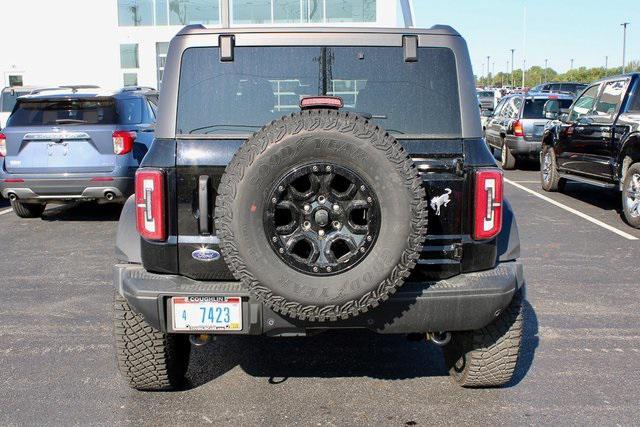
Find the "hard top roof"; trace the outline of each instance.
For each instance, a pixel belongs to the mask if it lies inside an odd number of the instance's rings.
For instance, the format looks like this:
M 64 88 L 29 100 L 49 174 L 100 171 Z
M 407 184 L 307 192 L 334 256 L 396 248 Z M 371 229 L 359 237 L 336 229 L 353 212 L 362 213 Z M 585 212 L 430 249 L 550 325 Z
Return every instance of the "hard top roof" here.
M 429 28 L 387 28 L 365 27 L 312 26 L 298 27 L 233 27 L 229 28 L 213 27 L 206 27 L 200 24 L 185 26 L 176 36 L 197 35 L 226 34 L 243 33 L 346 33 L 356 33 L 361 34 L 365 33 L 376 34 L 429 35 L 460 36 L 458 32 L 450 26 L 444 25 L 436 25 Z

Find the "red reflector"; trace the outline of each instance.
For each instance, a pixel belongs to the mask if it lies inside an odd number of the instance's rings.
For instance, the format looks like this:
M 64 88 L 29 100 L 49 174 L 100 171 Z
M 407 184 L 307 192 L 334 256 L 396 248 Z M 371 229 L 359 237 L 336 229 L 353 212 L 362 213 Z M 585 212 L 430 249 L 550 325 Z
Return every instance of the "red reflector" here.
M 106 182 L 113 181 L 113 178 L 111 177 L 95 177 L 90 180 L 92 182 Z
M 113 140 L 113 144 L 114 154 L 119 155 L 123 155 L 128 153 L 132 151 L 135 138 L 137 133 L 129 131 L 114 131 L 112 135 Z
M 14 178 L 16 179 L 4 179 L 4 182 L 7 183 L 23 183 L 24 181 L 24 179 Z
M 514 136 L 519 137 L 525 137 L 523 128 L 522 124 L 519 120 L 514 123 L 513 128 Z
M 343 100 L 339 97 L 327 96 L 319 96 L 315 97 L 306 97 L 301 99 L 300 104 L 300 109 L 323 108 L 330 108 L 339 109 L 344 106 Z
M 0 133 L 0 157 L 4 157 L 7 155 L 6 142 L 6 137 L 4 134 Z
M 556 100 L 560 98 L 557 96 L 549 96 L 550 101 L 551 100 Z
M 490 239 L 496 236 L 500 233 L 502 226 L 503 198 L 503 175 L 501 171 L 496 169 L 482 169 L 475 172 L 475 188 L 474 209 L 475 207 L 473 238 L 477 240 L 485 240 Z
M 136 172 L 135 185 L 136 222 L 138 233 L 145 239 L 149 240 L 162 241 L 166 240 L 165 211 L 165 185 L 164 172 L 160 170 L 146 169 L 140 169 Z

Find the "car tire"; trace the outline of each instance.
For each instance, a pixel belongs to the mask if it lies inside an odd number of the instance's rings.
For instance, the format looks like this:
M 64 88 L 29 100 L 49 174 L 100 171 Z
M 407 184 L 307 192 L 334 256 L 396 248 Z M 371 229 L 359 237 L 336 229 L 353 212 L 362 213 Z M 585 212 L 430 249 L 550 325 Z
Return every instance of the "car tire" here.
M 517 160 L 506 143 L 506 139 L 503 138 L 501 142 L 501 165 L 504 170 L 511 170 L 515 169 Z
M 154 328 L 145 321 L 142 315 L 135 313 L 124 298 L 116 290 L 114 306 L 114 330 L 117 361 L 120 372 L 128 382 L 129 386 L 135 389 L 156 391 L 171 390 L 180 387 L 184 381 L 184 377 L 188 367 L 190 352 L 190 344 L 187 335 L 171 334 L 164 333 Z
M 552 147 L 545 145 L 541 153 L 540 164 L 540 169 L 541 185 L 544 190 L 550 192 L 563 191 L 566 184 L 566 179 L 560 177 L 557 168 L 555 153 Z
M 10 203 L 16 215 L 21 218 L 40 218 L 45 209 L 46 204 L 34 203 L 27 203 L 21 202 L 17 200 L 12 200 Z
M 453 382 L 463 387 L 473 388 L 494 387 L 500 387 L 510 382 L 514 375 L 521 347 L 523 324 L 523 301 L 521 292 L 518 292 L 507 309 L 489 325 L 481 329 L 468 332 L 454 332 L 450 341 L 443 349 L 445 362 Z
M 358 115 L 333 110 L 315 109 L 289 115 L 269 124 L 243 144 L 227 167 L 219 187 L 214 220 L 221 242 L 221 251 L 234 276 L 244 284 L 254 296 L 272 310 L 293 318 L 309 321 L 326 322 L 350 318 L 373 309 L 388 299 L 403 283 L 415 266 L 426 236 L 428 211 L 425 189 L 414 163 L 399 143 L 384 130 Z M 354 235 L 355 227 L 347 213 L 348 206 L 364 205 L 367 231 L 355 237 L 341 237 L 342 233 Z M 291 234 L 286 236 L 271 225 L 277 214 L 272 210 L 293 205 L 286 227 L 291 227 Z M 332 183 L 332 176 L 350 177 L 343 193 L 352 195 L 342 201 Z M 292 175 L 308 177 L 303 196 L 286 180 Z M 322 218 L 308 217 L 306 213 L 327 210 L 323 214 L 326 229 L 316 228 Z M 330 254 L 337 239 L 343 239 L 344 255 Z M 305 200 L 304 207 L 291 197 L 297 194 L 297 199 Z M 297 241 L 308 249 L 300 252 Z
M 640 228 L 640 163 L 634 163 L 628 168 L 623 181 L 623 186 L 621 195 L 623 212 L 624 218 L 629 225 L 635 228 Z

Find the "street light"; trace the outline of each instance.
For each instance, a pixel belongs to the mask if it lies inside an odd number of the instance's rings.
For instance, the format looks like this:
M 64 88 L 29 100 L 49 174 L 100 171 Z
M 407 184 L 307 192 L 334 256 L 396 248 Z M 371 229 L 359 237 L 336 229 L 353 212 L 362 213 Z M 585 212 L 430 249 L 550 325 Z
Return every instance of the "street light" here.
M 545 59 L 545 64 L 544 75 L 544 79 L 545 83 L 548 81 L 547 78 L 548 60 L 548 59 Z
M 514 55 L 515 49 L 511 49 L 511 83 L 512 89 L 515 85 L 514 84 Z
M 605 77 L 609 76 L 608 75 L 608 56 L 605 56 Z
M 627 22 L 626 22 L 621 24 L 623 28 L 623 47 L 622 68 L 622 74 L 626 74 L 626 44 L 627 26 L 631 23 Z
M 490 64 L 490 56 L 487 56 L 487 80 L 490 81 L 491 77 Z M 489 87 L 491 85 L 489 82 Z
M 569 61 L 571 61 L 570 70 L 573 70 L 574 66 L 574 60 L 573 58 Z

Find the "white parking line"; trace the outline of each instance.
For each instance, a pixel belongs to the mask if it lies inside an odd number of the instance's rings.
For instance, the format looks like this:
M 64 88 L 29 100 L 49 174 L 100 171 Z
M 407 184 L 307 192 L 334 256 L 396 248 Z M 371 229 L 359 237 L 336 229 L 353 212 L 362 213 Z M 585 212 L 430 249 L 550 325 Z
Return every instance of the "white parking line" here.
M 618 229 L 592 217 L 565 205 L 539 193 L 524 186 L 505 178 L 504 181 L 520 189 L 533 195 L 558 207 L 576 215 L 614 233 L 628 240 L 638 240 L 638 238 L 632 235 Z
M 0 211 L 0 216 L 6 214 L 7 214 L 13 211 L 13 210 L 14 209 L 10 208 L 8 209 L 7 209 Z

